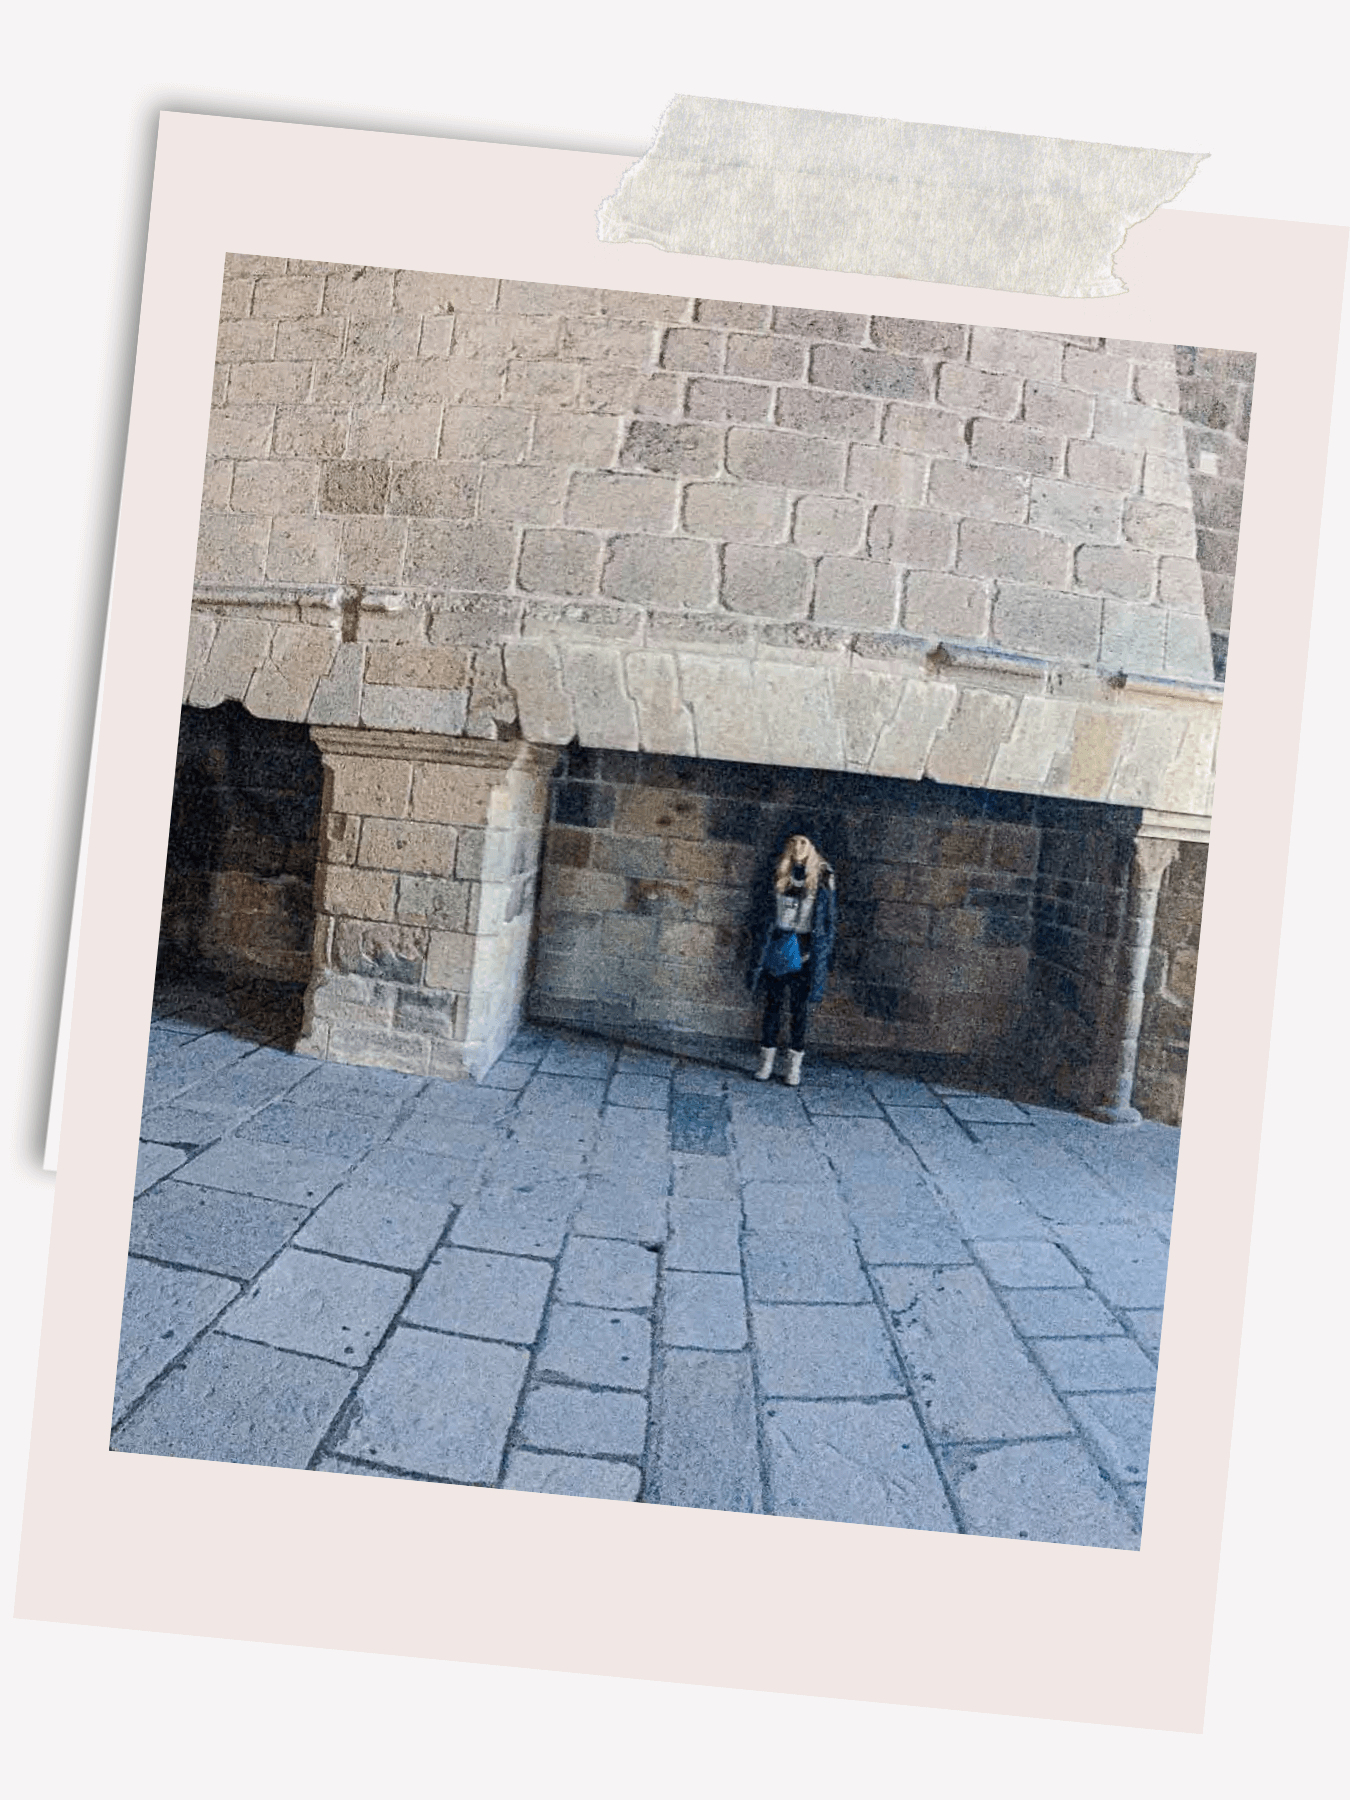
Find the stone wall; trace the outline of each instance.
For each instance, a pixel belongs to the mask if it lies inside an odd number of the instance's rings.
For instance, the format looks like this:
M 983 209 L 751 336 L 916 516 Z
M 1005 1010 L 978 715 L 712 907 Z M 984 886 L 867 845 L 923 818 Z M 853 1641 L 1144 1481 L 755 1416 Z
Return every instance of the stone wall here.
M 321 786 L 320 760 L 305 727 L 255 719 L 234 702 L 210 710 L 182 709 L 161 920 L 160 967 L 163 976 L 190 973 L 304 984 L 310 975 Z
M 626 748 L 896 773 L 1207 812 L 1216 715 L 1173 347 L 605 292 L 232 258 L 227 279 L 185 694 L 196 705 L 236 697 L 262 716 Z M 1149 732 L 1159 706 L 1172 709 L 1172 726 Z
M 486 1073 L 521 1022 L 551 757 L 524 745 L 467 744 L 420 734 L 333 729 L 315 732 L 324 760 L 324 831 L 316 878 L 312 981 L 306 999 L 301 1053 L 453 1078 Z
M 555 784 L 540 893 L 529 1016 L 669 1048 L 720 1052 L 755 1041 L 759 1013 L 743 986 L 755 889 L 789 830 L 804 829 L 823 847 L 838 872 L 841 924 L 832 983 L 812 1025 L 812 1043 L 829 1051 L 1022 1098 L 1079 1104 L 1091 1084 L 1094 1059 L 1115 1021 L 1118 972 L 1114 958 L 1128 897 L 1136 812 L 901 781 L 573 749 Z M 1179 1018 L 1155 1009 L 1146 1022 L 1149 1068 L 1172 1067 Z M 1181 1093 L 1150 1075 L 1148 1116 L 1179 1118 Z
M 531 284 L 232 257 L 227 268 L 197 579 L 204 584 L 323 583 L 613 601 L 637 609 L 910 631 L 1143 673 L 1210 677 L 1173 346 Z
M 1191 488 L 1198 530 L 1197 543 L 1216 677 L 1222 680 L 1226 666 L 1231 607 L 1256 357 L 1249 353 L 1177 345 L 1180 409 L 1184 420 Z
M 1203 843 L 1183 843 L 1162 881 L 1147 978 L 1144 1018 L 1134 1103 L 1148 1116 L 1179 1124 L 1183 1107 L 1208 850 Z

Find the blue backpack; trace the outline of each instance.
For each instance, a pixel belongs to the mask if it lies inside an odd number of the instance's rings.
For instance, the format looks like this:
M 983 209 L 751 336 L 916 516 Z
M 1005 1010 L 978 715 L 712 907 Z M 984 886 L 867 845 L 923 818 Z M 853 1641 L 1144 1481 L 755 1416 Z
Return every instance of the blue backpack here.
M 777 979 L 800 972 L 803 966 L 799 934 L 789 930 L 775 929 L 766 951 L 763 965 L 766 972 Z

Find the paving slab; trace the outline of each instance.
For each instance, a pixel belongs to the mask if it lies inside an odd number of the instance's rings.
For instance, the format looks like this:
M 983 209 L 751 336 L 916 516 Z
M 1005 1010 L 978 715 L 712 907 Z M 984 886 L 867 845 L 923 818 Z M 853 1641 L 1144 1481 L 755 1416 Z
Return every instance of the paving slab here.
M 1078 1264 L 1086 1271 L 1091 1282 L 1110 1303 L 1123 1308 L 1149 1309 L 1162 1307 L 1166 1280 L 1167 1246 L 1159 1240 L 1125 1226 L 1063 1226 L 1058 1233 Z
M 663 1301 L 660 1336 L 663 1343 L 677 1347 L 732 1351 L 744 1349 L 748 1340 L 744 1290 L 739 1274 L 668 1271 L 663 1284 Z
M 571 1228 L 575 1235 L 626 1240 L 650 1250 L 658 1249 L 667 1239 L 667 1200 L 664 1192 L 654 1192 L 640 1182 L 628 1183 L 617 1177 L 592 1177 L 584 1186 L 579 1209 L 573 1217 Z
M 1001 1287 L 1016 1288 L 1081 1287 L 1084 1279 L 1063 1251 L 1049 1241 L 975 1240 L 972 1245 L 975 1255 L 992 1281 Z
M 1134 1309 L 1126 1312 L 1125 1317 L 1131 1331 L 1144 1349 L 1156 1359 L 1159 1352 L 1163 1313 L 1160 1309 Z
M 1072 1429 L 1068 1415 L 1012 1328 L 983 1275 L 974 1266 L 946 1270 L 884 1269 L 876 1272 L 892 1314 L 903 1360 L 929 1434 L 938 1441 L 986 1441 L 1050 1435 Z
M 668 1077 L 619 1070 L 610 1081 L 606 1103 L 613 1107 L 656 1110 L 665 1110 L 670 1102 L 670 1082 Z
M 509 1061 L 502 1059 L 497 1062 L 481 1078 L 482 1085 L 489 1088 L 511 1091 L 518 1091 L 528 1083 L 534 1070 L 534 1063 Z
M 729 1154 L 728 1129 L 729 1111 L 725 1097 L 677 1091 L 671 1097 L 669 1119 L 671 1149 L 685 1153 L 720 1157 Z
M 967 1093 L 948 1095 L 945 1100 L 946 1108 L 959 1120 L 968 1124 L 1003 1124 L 1015 1126 L 1025 1126 L 1031 1122 L 1026 1112 L 1013 1102 L 998 1097 Z
M 944 1470 L 966 1529 L 980 1535 L 1109 1548 L 1138 1549 L 1140 1535 L 1134 1518 L 1079 1442 L 1072 1438 L 980 1448 L 954 1448 L 943 1453 Z
M 399 1144 L 384 1144 L 373 1150 L 352 1168 L 344 1187 L 361 1187 L 428 1201 L 462 1203 L 476 1190 L 478 1172 L 447 1161 L 434 1153 Z
M 736 1201 L 739 1197 L 739 1185 L 734 1167 L 730 1160 L 673 1151 L 669 1159 L 672 1172 L 672 1191 L 677 1197 L 691 1199 L 721 1199 Z
M 390 1144 L 429 1154 L 460 1165 L 480 1165 L 499 1142 L 498 1134 L 491 1123 L 479 1123 L 464 1117 L 457 1118 L 422 1114 L 408 1118 L 394 1128 Z
M 668 1204 L 670 1228 L 664 1251 L 665 1271 L 692 1271 L 717 1272 L 739 1275 L 741 1266 L 739 1233 L 740 1207 L 727 1199 L 690 1199 L 672 1198 Z
M 355 1157 L 333 1156 L 277 1144 L 247 1143 L 231 1137 L 215 1144 L 192 1160 L 190 1179 L 194 1185 L 297 1205 L 313 1206 L 326 1197 L 348 1172 Z
M 904 1395 L 905 1384 L 881 1318 L 874 1305 L 755 1305 L 751 1309 L 755 1359 L 761 1388 L 767 1396 L 791 1398 L 868 1398 Z
M 936 1205 L 915 1215 L 908 1206 L 898 1204 L 893 1206 L 857 1205 L 849 1208 L 849 1215 L 862 1256 L 868 1265 L 954 1265 L 970 1261 L 970 1253 L 949 1219 L 942 1216 Z
M 432 1200 L 366 1184 L 343 1184 L 310 1216 L 296 1239 L 297 1247 L 400 1270 L 414 1271 L 422 1267 L 444 1233 L 452 1212 L 449 1200 Z
M 219 1329 L 230 1334 L 354 1367 L 364 1366 L 404 1301 L 411 1284 L 405 1274 L 288 1247 L 221 1319 Z
M 1048 1288 L 1009 1288 L 1002 1295 L 1003 1303 L 1018 1331 L 1028 1338 L 1100 1337 L 1123 1333 L 1123 1327 L 1098 1296 L 1084 1286 Z
M 204 1273 L 167 1268 L 132 1257 L 128 1261 L 125 1285 L 112 1420 L 116 1423 L 157 1377 L 225 1307 L 240 1292 L 237 1282 Z
M 995 1239 L 1049 1239 L 1051 1232 L 1046 1222 L 1018 1197 L 1016 1191 L 1006 1182 L 996 1177 L 988 1179 L 941 1174 L 935 1178 L 938 1191 L 953 1216 L 962 1235 L 970 1240 Z
M 346 1116 L 323 1108 L 294 1106 L 283 1100 L 271 1104 L 240 1122 L 233 1135 L 237 1139 L 250 1142 L 279 1144 L 353 1160 L 369 1151 L 389 1129 L 388 1123 L 361 1114 Z
M 528 1366 L 528 1352 L 513 1346 L 399 1326 L 381 1350 L 354 1399 L 338 1440 L 330 1446 L 335 1453 L 468 1484 L 495 1484 L 499 1476 L 505 1445 Z
M 939 1109 L 943 1103 L 923 1081 L 898 1076 L 881 1071 L 866 1071 L 866 1081 L 870 1092 L 884 1107 L 902 1109 L 916 1107 Z
M 552 1265 L 546 1261 L 460 1249 L 447 1249 L 433 1257 L 402 1314 L 405 1322 L 444 1332 L 529 1345 L 536 1339 L 553 1275 Z
M 759 1233 L 793 1232 L 847 1238 L 850 1234 L 849 1223 L 832 1180 L 812 1185 L 803 1185 L 768 1182 L 746 1182 L 742 1190 L 742 1203 L 747 1230 Z
M 640 1309 L 650 1307 L 657 1287 L 657 1258 L 655 1253 L 629 1241 L 574 1235 L 566 1243 L 558 1269 L 557 1297 L 562 1302 L 601 1308 Z
M 645 1396 L 631 1392 L 600 1391 L 545 1382 L 531 1387 L 526 1395 L 518 1432 L 520 1441 L 535 1448 L 579 1455 L 642 1457 L 647 1431 L 648 1408 Z
M 1065 1403 L 1091 1445 L 1117 1480 L 1125 1483 L 1142 1482 L 1147 1478 L 1154 1403 L 1153 1393 L 1100 1393 L 1073 1395 Z
M 426 1078 L 394 1071 L 355 1065 L 323 1062 L 317 1065 L 310 1077 L 288 1091 L 288 1102 L 296 1106 L 332 1108 L 339 1113 L 367 1115 L 384 1119 L 395 1113 L 427 1087 Z
M 921 1174 L 920 1164 L 913 1148 L 902 1141 L 879 1109 L 876 1117 L 818 1117 L 813 1122 L 813 1140 L 823 1148 L 842 1177 L 856 1169 L 867 1169 L 877 1179 Z
M 748 1291 L 755 1302 L 867 1302 L 872 1298 L 852 1239 L 844 1236 L 782 1231 L 766 1232 L 746 1231 L 743 1248 Z
M 509 1191 L 488 1190 L 467 1203 L 457 1215 L 449 1239 L 457 1247 L 499 1251 L 506 1254 L 552 1258 L 560 1253 L 572 1215 L 582 1200 L 582 1185 L 578 1180 L 564 1179 Z
M 553 1037 L 539 1066 L 544 1074 L 603 1080 L 610 1074 L 617 1055 L 616 1046 L 599 1040 Z
M 622 1074 L 626 1073 L 660 1077 L 668 1081 L 672 1077 L 677 1061 L 672 1055 L 639 1047 L 625 1045 L 620 1048 L 617 1065 L 617 1073 Z
M 749 1357 L 744 1354 L 719 1354 L 696 1350 L 669 1350 L 663 1355 L 654 1385 L 652 1448 L 648 1463 L 646 1498 L 657 1503 L 747 1513 L 765 1511 L 756 1435 L 754 1392 Z
M 130 1237 L 131 1253 L 243 1280 L 254 1277 L 306 1221 L 307 1209 L 170 1180 L 134 1201 Z
M 112 1436 L 114 1450 L 258 1465 L 305 1468 L 355 1381 L 355 1372 L 273 1347 L 212 1334 L 198 1341 L 181 1366 L 168 1372 Z
M 1034 1348 L 1058 1390 L 1063 1394 L 1120 1391 L 1132 1389 L 1152 1391 L 1156 1378 L 1155 1366 L 1139 1347 L 1128 1338 L 1122 1335 L 1108 1338 L 1067 1338 L 1034 1340 Z
M 881 1120 L 884 1116 L 880 1106 L 867 1089 L 860 1084 L 856 1086 L 825 1086 L 814 1084 L 807 1074 L 803 1079 L 803 1098 L 811 1117 L 871 1118 Z
M 597 1387 L 645 1390 L 650 1373 L 651 1327 L 648 1319 L 634 1312 L 553 1303 L 546 1318 L 544 1341 L 537 1360 L 538 1372 Z
M 511 1490 L 630 1502 L 637 1499 L 641 1483 L 641 1469 L 634 1464 L 564 1455 L 544 1455 L 522 1450 L 512 1452 L 508 1459 L 502 1487 Z
M 134 1182 L 133 1194 L 138 1197 L 188 1160 L 186 1150 L 158 1143 L 142 1141 L 139 1147 Z
M 956 1531 L 958 1527 L 911 1403 L 897 1399 L 869 1403 L 857 1401 L 773 1401 L 765 1407 L 765 1442 L 774 1512 L 790 1516 L 935 1531 Z
M 184 1105 L 172 1103 L 152 1110 L 141 1119 L 140 1134 L 143 1143 L 174 1145 L 184 1148 L 200 1148 L 221 1138 L 248 1113 L 244 1108 L 227 1112 L 203 1111 Z
M 726 1069 L 699 1063 L 677 1062 L 673 1077 L 674 1093 L 711 1095 L 725 1095 L 728 1085 L 728 1075 Z

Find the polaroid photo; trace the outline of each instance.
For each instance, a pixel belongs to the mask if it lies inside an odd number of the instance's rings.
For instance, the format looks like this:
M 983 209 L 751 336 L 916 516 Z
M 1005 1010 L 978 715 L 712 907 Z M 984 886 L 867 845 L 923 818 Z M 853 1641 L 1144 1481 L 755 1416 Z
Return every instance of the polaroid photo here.
M 603 1671 L 1195 1728 L 1203 1696 L 1301 684 L 1299 657 L 1272 671 L 1248 633 L 1272 576 L 1306 638 L 1344 232 L 1160 213 L 1121 254 L 1129 295 L 1084 303 L 732 264 L 597 243 L 590 217 L 623 160 L 170 116 L 161 143 L 105 691 L 33 1488 L 65 1500 L 29 1522 L 21 1611 Z M 671 1630 L 605 1648 L 639 1568 Z M 407 1573 L 423 1547 L 473 1532 L 480 1571 Z M 336 1615 L 324 1555 L 341 1536 L 352 1607 Z M 937 1656 L 897 1622 L 963 1620 Z M 1288 349 L 1294 327 L 1325 352 L 1322 383 Z M 135 1584 L 112 1556 L 115 1527 L 139 1546 Z

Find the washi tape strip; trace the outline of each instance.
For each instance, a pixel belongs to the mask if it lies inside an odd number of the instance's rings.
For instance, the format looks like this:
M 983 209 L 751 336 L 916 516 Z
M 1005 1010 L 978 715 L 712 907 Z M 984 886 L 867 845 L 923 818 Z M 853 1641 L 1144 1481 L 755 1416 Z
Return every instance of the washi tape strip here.
M 1104 297 L 1127 291 L 1112 263 L 1130 228 L 1180 193 L 1205 155 L 891 120 L 680 95 L 668 105 L 651 148 L 598 210 L 601 240 L 643 243 L 673 252 L 1064 297 Z

